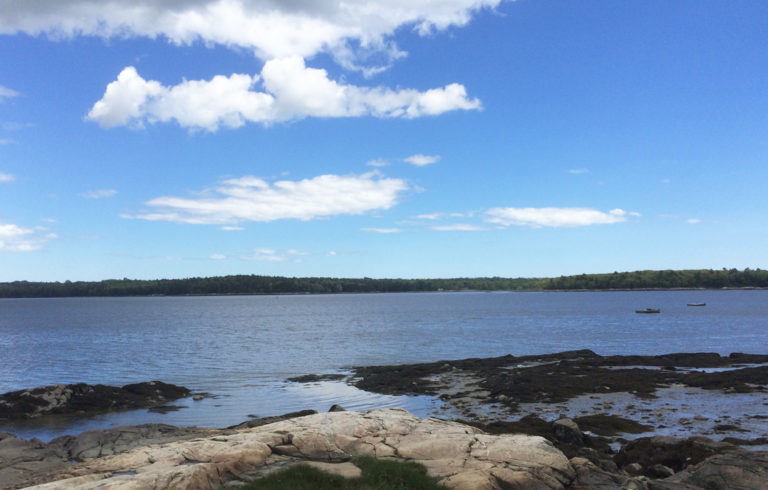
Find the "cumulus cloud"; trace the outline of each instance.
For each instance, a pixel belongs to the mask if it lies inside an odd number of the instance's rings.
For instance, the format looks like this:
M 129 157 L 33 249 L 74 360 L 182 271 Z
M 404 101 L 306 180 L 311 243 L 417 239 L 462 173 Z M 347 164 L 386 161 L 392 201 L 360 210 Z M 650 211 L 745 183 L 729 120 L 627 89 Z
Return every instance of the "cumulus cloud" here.
M 637 213 L 630 213 L 620 209 L 615 209 L 605 212 L 594 209 L 573 207 L 567 208 L 548 207 L 540 208 L 493 208 L 488 210 L 483 214 L 486 222 L 506 227 L 510 226 L 549 227 L 577 227 L 598 224 L 611 224 L 627 221 L 629 216 L 637 216 Z
M 300 57 L 269 60 L 265 64 L 260 75 L 234 74 L 228 76 L 216 76 L 209 80 L 184 81 L 178 85 L 167 87 L 156 81 L 148 81 L 141 77 L 134 67 L 127 67 L 108 85 L 104 95 L 91 109 L 86 118 L 106 128 L 121 126 L 143 127 L 145 123 L 169 122 L 174 121 L 182 127 L 215 131 L 220 127 L 238 128 L 248 122 L 268 124 L 276 122 L 302 119 L 308 117 L 329 118 L 371 116 L 382 118 L 412 118 L 437 115 L 447 111 L 480 109 L 480 100 L 468 98 L 464 86 L 455 83 L 422 92 L 411 89 L 392 90 L 384 87 L 363 87 L 339 83 L 328 78 L 327 71 L 320 69 L 308 68 Z
M 13 90 L 8 88 L 1 85 L 0 86 L 0 102 L 3 102 L 5 98 L 6 99 L 16 97 L 20 95 L 19 93 Z
M 477 11 L 495 8 L 502 0 L 356 0 L 345 2 L 333 0 L 81 0 L 37 0 L 18 2 L 0 2 L 0 34 L 23 32 L 34 35 L 45 33 L 54 38 L 64 38 L 82 35 L 109 37 L 135 37 L 164 38 L 175 44 L 184 45 L 201 42 L 248 49 L 263 60 L 293 56 L 310 57 L 321 52 L 329 52 L 345 69 L 359 69 L 368 74 L 376 73 L 403 55 L 391 38 L 398 28 L 411 28 L 423 35 L 468 23 Z M 371 66 L 368 62 L 373 59 L 378 60 Z
M 57 236 L 52 233 L 46 233 L 46 229 L 42 227 L 26 228 L 13 224 L 8 224 L 0 223 L 0 251 L 14 251 L 23 252 L 32 251 L 40 249 L 45 242 L 55 239 Z
M 0 183 L 7 183 L 12 182 L 16 179 L 13 175 L 5 173 L 0 172 Z
M 82 193 L 80 196 L 87 199 L 99 199 L 112 197 L 116 195 L 117 191 L 113 189 L 101 189 L 97 190 L 94 190 Z
M 259 248 L 254 250 L 253 255 L 245 258 L 256 260 L 275 262 L 282 262 L 291 259 L 297 262 L 303 256 L 309 255 L 308 253 L 295 250 L 280 251 L 268 248 Z
M 418 154 L 416 154 L 411 156 L 404 159 L 404 161 L 413 165 L 418 166 L 424 166 L 429 165 L 435 163 L 440 160 L 440 156 L 433 156 Z
M 283 180 L 271 183 L 257 177 L 249 176 L 226 180 L 195 198 L 173 197 L 159 197 L 144 203 L 154 210 L 132 215 L 123 215 L 127 218 L 184 223 L 229 225 L 247 222 L 268 222 L 285 219 L 311 220 L 340 215 L 357 215 L 376 210 L 385 210 L 394 206 L 402 193 L 410 188 L 401 179 L 385 178 L 374 172 L 361 175 L 324 175 L 298 181 Z

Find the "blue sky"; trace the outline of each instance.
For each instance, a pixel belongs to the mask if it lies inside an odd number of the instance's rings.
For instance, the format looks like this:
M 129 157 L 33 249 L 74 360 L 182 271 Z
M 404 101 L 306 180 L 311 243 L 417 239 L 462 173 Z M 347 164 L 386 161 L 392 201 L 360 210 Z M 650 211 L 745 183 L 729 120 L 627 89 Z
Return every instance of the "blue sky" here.
M 98 280 L 110 278 L 169 278 L 234 274 L 363 277 L 547 276 L 631 270 L 768 266 L 768 3 L 753 1 L 627 1 L 371 0 L 366 2 L 205 0 L 41 0 L 24 2 L 0 0 L 0 280 Z

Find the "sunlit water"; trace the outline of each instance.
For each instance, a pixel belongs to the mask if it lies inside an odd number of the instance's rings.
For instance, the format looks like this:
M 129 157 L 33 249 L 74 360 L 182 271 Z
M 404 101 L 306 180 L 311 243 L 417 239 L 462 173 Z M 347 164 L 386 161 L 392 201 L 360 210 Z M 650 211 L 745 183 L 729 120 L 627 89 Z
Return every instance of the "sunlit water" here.
M 587 348 L 601 354 L 659 354 L 673 352 L 768 353 L 768 291 L 675 291 L 667 292 L 479 293 L 441 293 L 324 295 L 31 299 L 0 300 L 0 393 L 43 385 L 80 382 L 117 385 L 157 379 L 217 395 L 202 401 L 182 400 L 173 403 L 188 407 L 165 415 L 140 410 L 80 419 L 0 426 L 0 430 L 45 439 L 89 429 L 150 422 L 217 427 L 239 424 L 251 415 L 268 416 L 308 408 L 324 411 L 336 402 L 351 410 L 400 405 L 421 416 L 433 413 L 437 404 L 428 397 L 394 397 L 365 393 L 338 382 L 302 384 L 285 382 L 286 378 L 303 374 L 341 372 L 350 366 L 423 362 L 461 358 L 535 354 Z M 633 310 L 648 307 L 661 308 L 661 315 L 638 315 Z M 707 302 L 705 307 L 686 307 L 686 303 Z

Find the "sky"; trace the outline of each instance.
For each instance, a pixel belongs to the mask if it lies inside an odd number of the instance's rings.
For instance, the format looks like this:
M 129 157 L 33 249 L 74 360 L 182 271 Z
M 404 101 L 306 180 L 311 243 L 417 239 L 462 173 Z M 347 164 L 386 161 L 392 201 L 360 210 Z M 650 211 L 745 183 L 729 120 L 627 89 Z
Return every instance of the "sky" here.
M 236 274 L 397 278 L 464 277 L 538 277 L 651 269 L 768 268 L 768 2 L 696 0 L 595 1 L 501 0 L 0 0 L 0 281 L 42 281 L 177 278 Z

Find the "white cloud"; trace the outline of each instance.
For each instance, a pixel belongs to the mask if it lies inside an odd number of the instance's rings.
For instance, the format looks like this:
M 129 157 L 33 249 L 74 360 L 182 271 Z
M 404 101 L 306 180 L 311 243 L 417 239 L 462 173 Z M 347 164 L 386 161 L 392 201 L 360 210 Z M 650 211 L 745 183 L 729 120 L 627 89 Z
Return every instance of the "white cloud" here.
M 223 181 L 213 189 L 196 198 L 170 197 L 159 197 L 144 203 L 155 210 L 124 217 L 156 221 L 168 221 L 180 223 L 231 225 L 246 222 L 268 222 L 284 219 L 312 220 L 339 215 L 359 215 L 371 211 L 388 209 L 396 205 L 401 194 L 410 188 L 403 180 L 382 177 L 374 171 L 360 175 L 324 175 L 298 181 L 278 181 L 271 184 L 259 178 L 250 176 Z
M 280 262 L 292 259 L 295 261 L 300 261 L 299 257 L 310 255 L 308 253 L 295 250 L 280 251 L 268 248 L 258 248 L 260 249 L 255 249 L 253 255 L 246 258 L 253 260 L 258 260 L 276 262 Z
M 398 28 L 412 28 L 422 35 L 467 24 L 479 10 L 495 8 L 502 0 L 357 0 L 342 2 L 335 0 L 91 0 L 37 0 L 18 2 L 0 2 L 0 34 L 12 34 L 20 31 L 35 35 L 46 32 L 52 39 L 80 36 L 164 38 L 175 44 L 184 45 L 200 42 L 248 49 L 263 60 L 293 56 L 310 57 L 321 52 L 329 52 L 345 69 L 359 69 L 368 74 L 376 73 L 404 55 L 391 38 Z M 364 63 L 370 59 L 379 59 L 379 63 L 369 67 Z
M 113 189 L 98 189 L 100 190 L 95 190 L 82 193 L 80 196 L 87 199 L 99 199 L 111 197 L 115 196 L 117 193 L 117 191 Z
M 271 60 L 265 63 L 261 75 L 233 74 L 228 77 L 219 75 L 209 80 L 184 81 L 178 85 L 167 87 L 156 81 L 148 81 L 141 77 L 134 67 L 127 67 L 108 85 L 104 95 L 91 109 L 86 118 L 106 128 L 121 126 L 143 127 L 145 123 L 153 123 L 174 121 L 182 127 L 215 131 L 220 127 L 238 128 L 248 122 L 267 124 L 313 117 L 326 118 L 370 116 L 381 118 L 413 118 L 436 115 L 452 110 L 475 110 L 481 107 L 480 100 L 468 98 L 464 86 L 455 83 L 422 92 L 411 89 L 392 90 L 382 87 L 362 87 L 339 83 L 329 79 L 326 70 L 308 68 L 300 56 Z
M 0 183 L 7 183 L 12 182 L 16 179 L 13 175 L 5 173 L 0 172 Z
M 363 228 L 360 230 L 367 232 L 383 234 L 388 234 L 399 233 L 403 231 L 402 229 L 398 228 L 383 228 L 371 227 L 369 228 Z
M 336 256 L 337 254 L 337 252 L 335 251 L 330 251 L 325 255 L 330 256 Z
M 418 154 L 416 154 L 411 156 L 404 159 L 404 161 L 417 166 L 424 166 L 429 165 L 435 163 L 440 160 L 440 156 L 433 156 Z
M 702 220 L 697 218 L 692 218 L 685 221 L 689 224 L 698 224 L 702 222 Z
M 482 231 L 486 229 L 484 227 L 472 224 L 462 223 L 456 223 L 458 224 L 440 225 L 432 226 L 430 229 L 437 231 Z
M 579 168 L 577 169 L 572 169 L 568 170 L 568 173 L 575 175 L 585 174 L 589 172 L 589 170 L 585 168 Z
M 29 228 L 25 228 L 12 224 L 6 224 L 0 223 L 0 251 L 15 251 L 24 252 L 37 250 L 42 248 L 42 244 L 58 237 L 52 233 L 46 233 L 46 229 L 42 227 Z
M 11 144 L 15 143 L 15 140 L 7 138 L 0 138 L 0 145 L 4 145 Z
M 210 259 L 213 260 L 223 260 L 227 258 L 226 255 L 216 253 L 209 256 Z
M 240 226 L 221 226 L 220 229 L 224 231 L 241 231 L 246 229 Z
M 620 209 L 616 209 L 606 212 L 588 208 L 579 208 L 575 207 L 569 208 L 543 207 L 545 208 L 493 208 L 486 211 L 484 217 L 486 222 L 500 225 L 505 227 L 510 226 L 551 227 L 577 227 L 598 224 L 611 224 L 627 221 L 628 216 L 639 216 L 639 213 L 629 213 Z
M 16 97 L 20 95 L 19 93 L 13 90 L 0 85 L 0 102 L 4 102 L 4 99 Z

